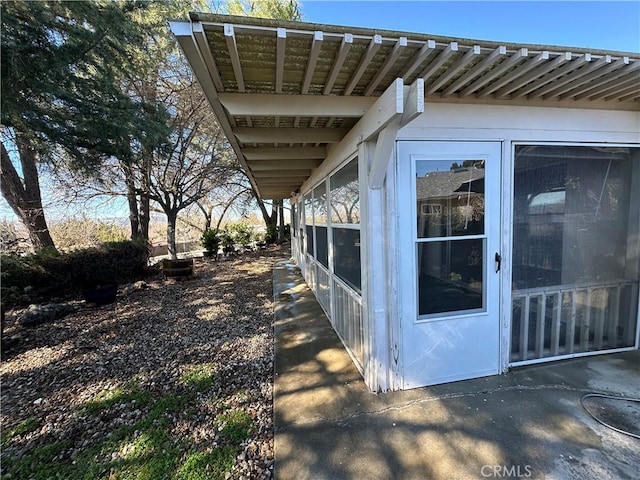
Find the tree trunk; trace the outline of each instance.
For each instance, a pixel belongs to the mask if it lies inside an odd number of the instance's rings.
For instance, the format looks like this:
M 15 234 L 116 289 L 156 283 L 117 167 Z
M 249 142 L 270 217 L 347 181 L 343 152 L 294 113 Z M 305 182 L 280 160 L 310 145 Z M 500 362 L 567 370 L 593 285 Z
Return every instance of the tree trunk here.
M 177 259 L 176 238 L 176 234 L 177 212 L 170 211 L 172 212 L 166 212 L 167 218 L 167 230 L 166 235 L 167 241 L 168 253 L 171 259 Z
M 21 180 L 15 168 L 3 143 L 1 147 L 1 180 L 0 185 L 2 194 L 15 213 L 27 229 L 33 248 L 37 251 L 48 247 L 56 248 L 50 235 L 42 205 L 40 186 L 35 154 L 28 144 L 27 140 L 17 134 L 16 139 L 22 169 L 23 179 Z
M 133 170 L 130 165 L 123 163 L 122 167 L 125 179 L 125 182 L 127 190 L 127 199 L 129 210 L 129 219 L 130 223 L 131 239 L 135 239 L 140 237 L 140 219 L 137 198 L 135 180 Z
M 279 219 L 278 242 L 281 245 L 284 241 L 284 209 L 283 205 L 284 201 L 282 199 L 278 201 Z

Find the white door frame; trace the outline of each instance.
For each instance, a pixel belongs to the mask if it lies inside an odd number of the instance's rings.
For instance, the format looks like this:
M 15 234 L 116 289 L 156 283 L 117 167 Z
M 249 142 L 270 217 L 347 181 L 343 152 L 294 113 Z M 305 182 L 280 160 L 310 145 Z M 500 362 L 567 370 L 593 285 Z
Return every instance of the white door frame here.
M 505 184 L 502 165 L 503 145 L 499 142 L 471 142 L 399 141 L 397 150 L 398 200 L 399 224 L 399 315 L 402 334 L 402 364 L 403 388 L 407 388 L 496 374 L 504 370 L 504 332 L 509 329 L 504 327 L 504 288 L 503 275 L 492 270 L 494 253 L 499 252 L 505 258 L 503 248 L 510 233 L 502 220 L 505 213 L 502 206 Z M 480 312 L 437 315 L 419 319 L 417 309 L 416 217 L 415 184 L 415 165 L 417 160 L 438 159 L 465 160 L 464 154 L 490 159 L 491 164 L 487 172 L 486 194 L 490 211 L 485 212 L 486 226 L 486 242 L 484 256 L 485 269 L 483 283 L 485 295 L 484 311 Z M 415 361 L 416 354 L 422 355 L 426 362 L 430 352 L 432 361 L 436 359 L 451 366 L 445 368 L 441 365 L 432 371 L 425 367 L 425 373 L 420 373 L 422 363 Z M 475 354 L 471 349 L 478 339 L 464 339 L 464 333 L 475 332 L 486 334 L 486 347 L 482 346 Z M 460 365 L 460 372 L 456 373 L 456 359 Z M 442 336 L 442 341 L 431 340 Z M 503 261 L 501 265 L 506 266 L 508 262 Z

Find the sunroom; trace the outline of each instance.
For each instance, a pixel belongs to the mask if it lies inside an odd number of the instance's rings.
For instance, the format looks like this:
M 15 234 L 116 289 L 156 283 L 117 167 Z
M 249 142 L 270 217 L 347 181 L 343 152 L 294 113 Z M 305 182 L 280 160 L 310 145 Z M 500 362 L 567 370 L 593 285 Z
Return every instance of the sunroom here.
M 576 48 L 505 44 L 407 33 L 192 13 L 189 20 L 171 22 L 172 29 L 252 183 L 263 198 L 289 199 L 292 213 L 292 255 L 371 391 L 403 389 L 502 373 L 512 366 L 639 348 L 640 213 L 640 59 L 637 54 L 592 51 Z

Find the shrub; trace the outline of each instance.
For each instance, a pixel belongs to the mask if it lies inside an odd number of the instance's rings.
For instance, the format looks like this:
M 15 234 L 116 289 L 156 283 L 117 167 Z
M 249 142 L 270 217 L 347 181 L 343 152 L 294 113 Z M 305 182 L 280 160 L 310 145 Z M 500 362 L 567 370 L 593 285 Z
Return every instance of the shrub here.
M 206 230 L 202 233 L 201 240 L 202 245 L 206 251 L 215 252 L 217 253 L 220 242 L 218 235 L 218 230 Z
M 46 250 L 24 257 L 4 255 L 0 258 L 3 300 L 7 306 L 31 300 L 22 298 L 26 287 L 31 287 L 35 294 L 50 296 L 56 295 L 75 294 L 81 289 L 110 284 L 130 282 L 140 277 L 147 267 L 148 255 L 147 245 L 143 242 L 131 241 L 105 243 L 99 246 L 76 250 L 68 253 L 59 253 L 54 250 Z

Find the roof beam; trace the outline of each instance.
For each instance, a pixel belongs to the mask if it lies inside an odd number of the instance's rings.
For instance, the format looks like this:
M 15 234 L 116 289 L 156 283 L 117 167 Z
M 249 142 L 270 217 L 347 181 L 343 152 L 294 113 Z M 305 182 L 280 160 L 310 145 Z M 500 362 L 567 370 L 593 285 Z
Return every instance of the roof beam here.
M 273 177 L 282 178 L 296 178 L 302 177 L 306 179 L 311 173 L 311 169 L 301 169 L 291 170 L 285 169 L 283 170 L 271 170 L 257 171 L 253 172 L 253 175 L 256 179 L 256 181 L 260 181 L 264 178 L 275 178 Z
M 572 56 L 571 52 L 566 52 L 563 54 L 559 55 L 554 59 L 534 69 L 527 74 L 523 75 L 516 80 L 507 85 L 495 93 L 496 98 L 503 98 L 525 85 L 551 71 L 567 61 L 571 60 Z
M 227 47 L 230 57 L 237 85 L 240 92 L 245 92 L 245 87 L 243 75 L 236 42 L 233 25 L 229 24 L 224 24 L 224 34 Z
M 630 87 L 636 86 L 640 84 L 640 77 L 632 72 L 619 78 L 613 79 L 599 87 L 590 90 L 583 94 L 576 97 L 575 100 L 580 100 L 587 98 L 592 101 L 600 99 L 604 97 L 612 95 L 616 91 L 620 91 Z
M 488 72 L 470 85 L 461 92 L 459 96 L 466 96 L 473 93 L 494 79 L 500 76 L 503 72 L 507 71 L 518 64 L 524 59 L 528 57 L 528 48 L 521 48 L 515 52 L 496 67 Z
M 458 51 L 458 42 L 451 42 L 437 57 L 434 61 L 430 62 L 422 72 L 417 76 L 426 80 L 429 78 L 452 56 Z
M 475 45 L 468 50 L 465 54 L 452 65 L 447 68 L 446 72 L 441 75 L 431 83 L 427 89 L 425 89 L 425 95 L 431 94 L 437 91 L 437 90 L 471 62 L 480 54 L 481 50 L 480 46 Z
M 571 74 L 573 72 L 585 63 L 591 62 L 591 54 L 586 53 L 573 60 L 554 71 L 543 76 L 537 80 L 529 84 L 512 94 L 511 98 L 521 98 L 535 91 L 539 88 L 565 75 Z
M 308 57 L 307 65 L 304 80 L 302 85 L 301 94 L 307 94 L 310 86 L 317 61 L 322 46 L 323 36 L 323 31 L 315 31 L 310 51 Z
M 286 143 L 290 144 L 299 143 L 338 143 L 348 131 L 348 129 L 340 128 L 257 128 L 251 128 L 244 127 L 235 129 L 234 134 L 241 143 Z
M 483 60 L 468 72 L 463 75 L 453 83 L 443 92 L 443 96 L 449 96 L 463 86 L 470 82 L 492 65 L 506 55 L 506 46 L 500 46 L 494 50 Z
M 545 100 L 557 97 L 576 88 L 576 85 L 581 85 L 608 73 L 618 67 L 613 63 L 610 55 L 605 55 L 592 64 L 579 70 L 573 74 L 567 76 L 535 93 L 535 95 L 531 95 L 530 98 L 536 98 L 541 97 Z
M 247 160 L 260 160 L 291 159 L 324 159 L 326 156 L 326 149 L 323 145 L 318 147 L 286 147 L 278 148 L 274 147 L 258 148 L 245 148 L 241 151 Z
M 275 91 L 277 94 L 282 93 L 284 73 L 284 68 L 286 45 L 286 38 L 287 34 L 285 28 L 278 27 L 276 33 L 276 61 L 275 84 Z
M 516 79 L 520 77 L 533 68 L 549 58 L 549 51 L 542 51 L 535 57 L 527 62 L 522 66 L 507 73 L 498 80 L 483 90 L 478 93 L 479 98 L 487 96 Z
M 432 40 L 428 40 L 416 54 L 415 54 L 410 63 L 399 76 L 405 81 L 409 78 L 418 67 L 435 51 L 436 43 Z
M 581 100 L 589 97 L 601 90 L 596 87 L 606 86 L 610 86 L 613 81 L 619 81 L 618 79 L 627 75 L 640 67 L 640 61 L 629 66 L 629 57 L 622 57 L 622 58 L 613 63 L 618 66 L 607 74 L 580 87 L 572 90 L 567 94 L 560 96 L 560 100 L 564 100 L 567 98 L 572 98 L 575 100 Z
M 306 159 L 308 160 L 298 160 L 294 161 L 290 160 L 272 160 L 250 161 L 248 164 L 252 171 L 258 171 L 287 170 L 291 171 L 300 170 L 307 170 L 316 168 L 323 160 Z
M 323 91 L 323 95 L 327 95 L 331 93 L 332 88 L 349 51 L 353 43 L 353 34 L 345 33 L 343 37 L 331 70 L 329 75 L 325 83 L 325 86 Z
M 620 69 L 629 64 L 629 57 L 622 57 L 590 76 L 587 76 L 565 94 L 559 96 L 559 100 L 563 100 L 575 97 L 581 94 L 610 81 L 612 79 L 617 78 L 625 73 L 620 73 Z
M 587 98 L 591 99 L 601 93 L 606 92 L 617 86 L 624 89 L 627 85 L 640 82 L 640 78 L 635 74 L 633 72 L 637 71 L 640 66 L 640 62 L 635 62 L 632 64 L 618 69 L 613 73 L 597 81 L 590 84 L 588 90 L 583 90 L 583 93 L 576 95 L 575 91 L 569 93 L 577 100 L 581 100 Z
M 367 96 L 373 94 L 373 93 L 380 82 L 394 64 L 402 52 L 403 48 L 407 46 L 408 42 L 406 37 L 399 37 L 393 48 L 382 67 L 378 71 L 365 90 L 364 95 Z
M 220 92 L 224 91 L 222 80 L 218 69 L 214 59 L 201 22 L 193 22 L 192 25 L 193 36 L 195 39 L 211 78 L 217 90 Z
M 310 95 L 262 94 L 220 93 L 219 97 L 220 101 L 229 112 L 233 116 L 321 116 L 354 117 L 362 117 L 375 101 L 377 97 L 349 97 Z
M 371 61 L 373 57 L 382 44 L 382 39 L 381 35 L 374 35 L 369 44 L 366 51 L 362 57 L 358 66 L 358 67 L 352 76 L 345 90 L 344 95 L 346 96 L 350 95 L 355 88 L 362 75 Z

